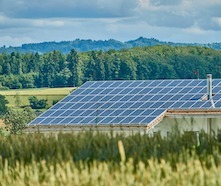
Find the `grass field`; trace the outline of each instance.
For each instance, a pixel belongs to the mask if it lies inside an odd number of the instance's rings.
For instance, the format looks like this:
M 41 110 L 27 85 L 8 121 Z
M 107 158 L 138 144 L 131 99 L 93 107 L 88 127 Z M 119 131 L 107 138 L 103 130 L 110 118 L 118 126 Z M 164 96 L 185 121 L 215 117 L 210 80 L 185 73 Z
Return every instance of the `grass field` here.
M 68 87 L 64 88 L 44 88 L 26 89 L 8 90 L 6 90 L 0 91 L 0 94 L 5 96 L 6 98 L 9 102 L 8 106 L 11 108 L 17 108 L 29 105 L 29 103 L 28 98 L 31 96 L 35 96 L 39 99 L 47 99 L 48 106 L 49 108 L 52 104 L 53 100 L 59 100 L 66 96 L 67 95 L 73 90 L 76 89 L 73 87 Z
M 187 134 L 182 136 L 176 134 L 167 138 L 163 138 L 159 135 L 152 136 L 136 134 L 127 136 L 88 132 L 86 133 L 82 132 L 77 134 L 68 133 L 64 134 L 60 133 L 56 135 L 35 134 L 12 135 L 5 137 L 0 137 L 0 186 L 10 185 L 11 186 L 35 185 L 42 186 L 49 185 L 54 186 L 58 185 L 95 186 L 104 185 L 111 186 L 133 186 L 137 185 L 142 186 L 214 186 L 221 185 L 221 178 L 220 174 L 221 168 L 221 143 L 220 138 L 215 139 L 208 136 L 204 133 L 199 133 L 199 145 L 197 142 L 194 135 Z

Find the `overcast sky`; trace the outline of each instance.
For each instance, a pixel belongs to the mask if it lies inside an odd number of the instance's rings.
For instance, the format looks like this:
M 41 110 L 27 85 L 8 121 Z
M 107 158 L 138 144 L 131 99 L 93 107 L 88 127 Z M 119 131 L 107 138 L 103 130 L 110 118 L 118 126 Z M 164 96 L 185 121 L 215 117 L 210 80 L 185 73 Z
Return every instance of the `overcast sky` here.
M 221 0 L 0 0 L 0 46 L 6 45 L 17 46 L 26 43 L 33 43 L 47 41 L 62 41 L 80 39 L 104 40 L 113 39 L 124 41 L 135 39 L 141 36 L 149 38 L 155 38 L 163 41 L 208 43 L 215 42 L 221 42 Z

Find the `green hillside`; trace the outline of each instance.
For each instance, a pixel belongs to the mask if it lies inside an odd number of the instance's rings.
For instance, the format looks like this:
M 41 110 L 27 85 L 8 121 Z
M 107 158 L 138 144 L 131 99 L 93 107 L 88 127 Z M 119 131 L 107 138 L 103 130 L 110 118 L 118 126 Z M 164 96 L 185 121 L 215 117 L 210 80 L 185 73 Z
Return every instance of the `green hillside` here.
M 83 40 L 77 39 L 72 41 L 50 42 L 35 43 L 25 44 L 19 47 L 6 47 L 4 46 L 0 48 L 0 53 L 7 53 L 16 52 L 27 53 L 25 52 L 33 53 L 37 52 L 39 53 L 43 53 L 50 52 L 54 50 L 60 51 L 60 52 L 64 53 L 68 53 L 73 49 L 74 49 L 79 52 L 85 52 L 94 50 L 98 50 L 107 51 L 112 49 L 113 50 L 118 50 L 132 48 L 136 46 L 154 46 L 159 45 L 180 46 L 201 46 L 211 48 L 218 50 L 220 50 L 221 48 L 221 43 L 208 43 L 203 44 L 195 43 L 179 43 L 160 41 L 156 39 L 152 38 L 147 38 L 141 37 L 137 39 L 124 42 L 118 41 L 113 39 L 105 40 L 93 40 L 89 39 L 87 40 Z

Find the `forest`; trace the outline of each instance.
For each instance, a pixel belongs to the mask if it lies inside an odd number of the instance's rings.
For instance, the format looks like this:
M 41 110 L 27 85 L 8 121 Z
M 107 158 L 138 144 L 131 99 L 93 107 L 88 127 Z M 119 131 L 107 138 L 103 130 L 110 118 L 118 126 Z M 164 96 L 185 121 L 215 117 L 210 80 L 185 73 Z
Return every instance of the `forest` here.
M 205 78 L 207 73 L 211 73 L 214 78 L 221 78 L 221 51 L 205 47 L 193 46 L 187 46 L 183 47 L 179 46 L 175 46 L 159 45 L 160 46 L 137 47 L 130 49 L 100 51 L 78 52 L 73 49 L 69 53 L 65 54 L 59 51 L 54 51 L 42 54 L 36 53 L 25 53 L 13 52 L 9 54 L 5 53 L 0 54 L 0 89 L 16 89 L 42 87 L 62 87 L 79 86 L 87 81 L 100 80 L 133 80 L 156 79 L 178 79 L 183 78 L 194 79 L 198 78 L 202 79 Z

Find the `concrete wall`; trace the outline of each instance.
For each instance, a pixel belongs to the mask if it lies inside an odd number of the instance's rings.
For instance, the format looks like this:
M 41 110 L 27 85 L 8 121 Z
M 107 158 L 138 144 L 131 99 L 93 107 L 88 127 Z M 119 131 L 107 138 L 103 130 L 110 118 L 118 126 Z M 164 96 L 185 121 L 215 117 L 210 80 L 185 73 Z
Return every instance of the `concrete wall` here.
M 179 117 L 172 117 L 174 118 L 164 117 L 164 119 L 162 121 L 153 128 L 150 131 L 151 134 L 153 134 L 160 131 L 161 135 L 166 136 L 174 130 L 180 130 L 181 132 L 190 131 L 200 132 L 202 130 L 209 134 L 217 134 L 217 133 L 221 128 L 221 117 L 214 117 L 210 118 L 202 116 L 194 117 L 186 116 L 183 116 Z

